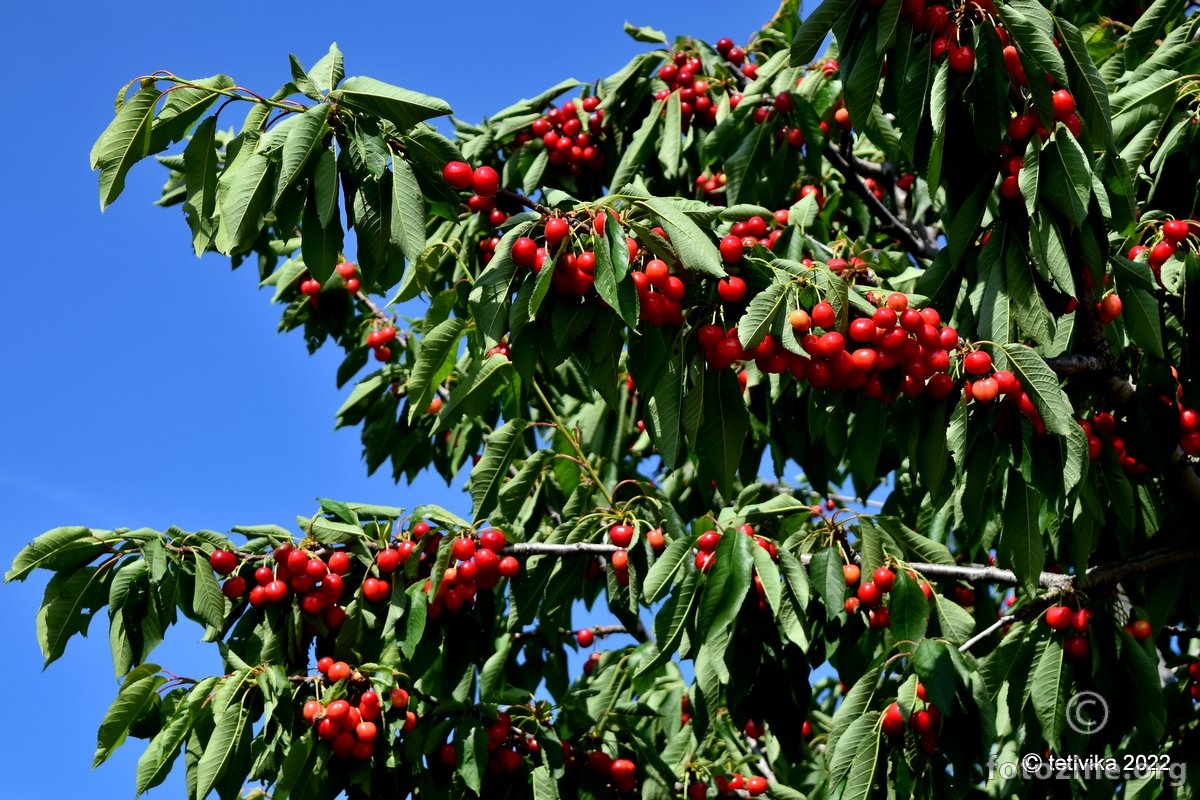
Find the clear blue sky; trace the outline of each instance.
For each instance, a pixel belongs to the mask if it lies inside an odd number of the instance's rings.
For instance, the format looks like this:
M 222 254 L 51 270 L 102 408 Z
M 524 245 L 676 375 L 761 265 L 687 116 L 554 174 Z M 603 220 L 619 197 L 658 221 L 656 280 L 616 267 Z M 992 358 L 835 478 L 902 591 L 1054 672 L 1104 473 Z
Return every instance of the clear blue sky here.
M 278 312 L 249 269 L 231 274 L 222 258 L 195 260 L 181 212 L 153 206 L 166 172 L 149 162 L 133 171 L 122 199 L 102 215 L 87 152 L 110 117 L 117 88 L 138 75 L 162 68 L 192 78 L 225 71 L 244 85 L 269 94 L 288 78 L 288 52 L 310 65 L 335 40 L 346 55 L 348 74 L 364 74 L 444 98 L 468 121 L 571 76 L 587 81 L 610 74 L 644 48 L 621 33 L 625 20 L 679 34 L 743 41 L 776 10 L 772 0 L 733 3 L 704 0 L 536 5 L 508 17 L 495 2 L 393 3 L 387 9 L 301 1 L 262 10 L 266 4 L 17 4 L 7 13 L 10 87 L 2 145 L 7 158 L 0 204 L 9 229 L 8 296 L 0 326 L 6 390 L 0 393 L 0 494 L 6 517 L 0 557 L 5 565 L 29 538 L 60 524 L 226 530 L 234 524 L 288 521 L 313 511 L 317 496 L 403 505 L 432 502 L 461 507 L 460 495 L 433 479 L 412 488 L 395 487 L 386 476 L 366 479 L 356 429 L 333 433 L 333 414 L 344 396 L 335 387 L 333 353 L 309 357 L 299 336 L 276 335 Z M 133 740 L 99 770 L 90 771 L 96 728 L 116 690 L 107 647 L 107 618 L 97 619 L 90 639 L 73 641 L 64 658 L 43 672 L 33 626 L 46 578 L 38 575 L 1 590 L 9 621 L 9 724 L 0 727 L 6 797 L 23 798 L 83 793 L 97 800 L 133 797 L 134 765 L 145 743 Z M 198 644 L 199 629 L 180 627 L 153 657 L 182 675 L 219 669 L 212 647 Z M 184 798 L 181 773 L 148 797 Z

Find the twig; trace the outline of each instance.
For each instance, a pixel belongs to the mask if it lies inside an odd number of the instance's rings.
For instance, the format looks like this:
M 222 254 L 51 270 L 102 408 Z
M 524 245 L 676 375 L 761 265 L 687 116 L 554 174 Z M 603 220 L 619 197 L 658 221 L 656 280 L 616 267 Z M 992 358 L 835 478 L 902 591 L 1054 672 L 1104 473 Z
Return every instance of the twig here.
M 503 550 L 503 554 L 522 555 L 563 555 L 580 554 L 609 555 L 621 549 L 611 544 L 578 543 L 570 544 L 554 544 L 535 542 L 517 543 L 506 546 Z
M 823 152 L 830 162 L 846 177 L 848 187 L 862 198 L 874 216 L 890 227 L 908 252 L 919 259 L 932 260 L 937 254 L 939 247 L 917 236 L 911 228 L 900 221 L 863 183 L 850 160 L 845 157 L 831 142 L 826 142 Z
M 963 653 L 967 652 L 972 646 L 989 637 L 1003 626 L 1012 622 L 1016 619 L 1015 615 L 1010 614 L 1000 617 L 998 620 L 983 631 L 975 635 L 960 646 L 959 651 Z

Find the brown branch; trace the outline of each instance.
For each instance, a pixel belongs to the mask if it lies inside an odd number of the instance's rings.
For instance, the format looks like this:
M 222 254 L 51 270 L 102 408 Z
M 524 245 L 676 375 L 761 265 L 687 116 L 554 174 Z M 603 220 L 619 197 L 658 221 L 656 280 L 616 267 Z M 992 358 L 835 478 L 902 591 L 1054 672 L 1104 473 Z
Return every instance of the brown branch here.
M 822 152 L 830 162 L 843 174 L 850 189 L 860 196 L 872 214 L 894 233 L 908 252 L 919 259 L 932 260 L 937 254 L 939 248 L 924 237 L 919 237 L 910 226 L 905 225 L 867 188 L 860 178 L 851 157 L 844 156 L 831 142 L 826 142 Z
M 506 554 L 517 555 L 569 555 L 578 554 L 609 555 L 621 549 L 611 544 L 576 543 L 572 544 L 554 544 L 535 542 L 527 542 L 525 543 L 516 543 L 506 546 L 502 552 Z
M 497 196 L 509 199 L 527 208 L 545 216 L 551 215 L 554 211 L 548 207 L 536 202 L 522 194 L 511 190 L 501 188 L 497 192 Z
M 1175 565 L 1181 562 L 1200 559 L 1200 549 L 1179 550 L 1174 548 L 1149 552 L 1131 560 L 1093 567 L 1079 583 L 1078 588 L 1085 591 L 1109 588 L 1129 576 Z

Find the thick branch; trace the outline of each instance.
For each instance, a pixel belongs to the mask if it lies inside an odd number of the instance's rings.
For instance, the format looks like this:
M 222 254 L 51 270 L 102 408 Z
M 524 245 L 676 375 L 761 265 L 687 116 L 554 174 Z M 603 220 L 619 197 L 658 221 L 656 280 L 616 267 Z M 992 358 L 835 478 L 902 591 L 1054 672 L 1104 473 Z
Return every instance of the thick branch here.
M 1078 589 L 1088 591 L 1109 588 L 1129 576 L 1175 565 L 1181 562 L 1200 559 L 1200 549 L 1182 550 L 1171 549 L 1153 551 L 1128 561 L 1094 567 L 1088 571 L 1083 580 L 1079 582 Z
M 553 544 L 534 542 L 514 543 L 504 548 L 503 553 L 515 555 L 566 555 L 579 554 L 610 555 L 620 549 L 614 545 L 608 544 L 579 543 L 569 544 Z
M 851 159 L 843 155 L 831 142 L 827 142 L 823 150 L 824 154 L 835 167 L 845 176 L 848 186 L 863 199 L 873 215 L 892 230 L 907 251 L 919 259 L 930 260 L 937 256 L 938 248 L 915 233 L 913 229 L 902 222 L 867 188 L 860 178 Z

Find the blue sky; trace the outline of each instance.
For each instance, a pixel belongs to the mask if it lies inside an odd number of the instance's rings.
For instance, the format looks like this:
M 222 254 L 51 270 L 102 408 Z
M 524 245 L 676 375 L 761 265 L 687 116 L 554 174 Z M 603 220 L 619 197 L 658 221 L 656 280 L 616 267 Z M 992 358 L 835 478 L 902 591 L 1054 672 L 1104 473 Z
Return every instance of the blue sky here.
M 249 269 L 232 273 L 223 258 L 194 259 L 181 213 L 153 206 L 166 172 L 150 163 L 133 170 L 122 200 L 101 215 L 95 176 L 88 170 L 88 150 L 111 116 L 117 87 L 157 68 L 196 78 L 222 72 L 265 94 L 287 79 L 289 51 L 310 65 L 336 40 L 346 56 L 348 74 L 363 74 L 444 98 L 468 121 L 572 76 L 586 81 L 612 73 L 643 48 L 621 33 L 624 21 L 714 40 L 726 35 L 741 43 L 776 10 L 772 0 L 733 3 L 708 0 L 523 5 L 517 15 L 502 14 L 495 2 L 396 3 L 381 11 L 303 1 L 266 11 L 265 4 L 214 5 L 18 4 L 8 13 L 9 117 L 3 128 L 6 187 L 0 205 L 10 222 L 9 298 L 0 320 L 0 349 L 8 387 L 0 397 L 0 497 L 7 512 L 0 556 L 5 563 L 33 536 L 56 525 L 209 528 L 290 520 L 313 511 L 318 496 L 412 506 L 423 501 L 462 507 L 463 502 L 437 478 L 398 488 L 385 476 L 366 478 L 355 429 L 333 433 L 333 414 L 345 396 L 334 387 L 335 353 L 308 356 L 299 336 L 276 335 L 278 312 Z M 33 627 L 46 577 L 2 588 L 10 622 L 10 723 L 0 727 L 7 796 L 21 798 L 85 791 L 96 800 L 132 797 L 140 741 L 134 740 L 96 771 L 90 769 L 96 729 L 116 689 L 107 648 L 107 619 L 97 619 L 90 639 L 73 641 L 64 658 L 43 672 Z M 198 644 L 199 630 L 180 626 L 153 657 L 179 674 L 210 673 L 219 667 L 211 647 Z M 183 798 L 181 773 L 148 797 Z

